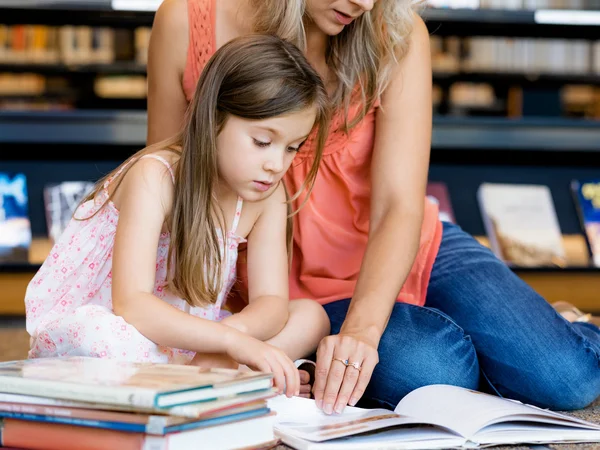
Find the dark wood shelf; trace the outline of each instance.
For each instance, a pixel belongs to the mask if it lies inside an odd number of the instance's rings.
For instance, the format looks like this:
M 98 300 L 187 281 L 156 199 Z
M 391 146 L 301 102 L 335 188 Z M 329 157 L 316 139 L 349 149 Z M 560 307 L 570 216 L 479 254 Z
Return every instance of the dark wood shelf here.
M 20 24 L 65 25 L 69 24 L 76 25 L 103 26 L 130 28 L 142 26 L 152 26 L 155 11 L 141 11 L 113 10 L 110 0 L 3 0 L 0 6 L 0 21 L 4 24 Z
M 134 62 L 124 61 L 121 61 L 108 64 L 63 64 L 25 63 L 0 63 L 0 72 L 23 73 L 36 73 L 44 75 L 66 75 L 70 74 L 93 75 L 145 75 L 147 71 L 146 66 Z
M 549 10 L 510 10 L 488 9 L 454 9 L 428 8 L 422 15 L 431 34 L 442 36 L 490 36 L 535 37 L 577 39 L 587 39 L 594 40 L 600 38 L 600 21 L 596 22 L 590 19 L 590 13 L 595 15 L 599 11 L 562 10 L 549 13 L 557 15 L 558 20 L 546 20 L 542 15 L 547 14 Z
M 588 267 L 567 267 L 563 268 L 557 267 L 511 267 L 512 271 L 518 274 L 546 274 L 550 275 L 559 274 L 596 274 L 600 275 L 600 268 L 590 266 Z M 0 263 L 0 273 L 34 273 L 38 271 L 42 264 L 18 263 Z
M 0 273 L 34 273 L 38 271 L 42 264 L 18 263 L 0 263 Z
M 434 83 L 442 86 L 446 86 L 458 82 L 463 82 L 488 83 L 499 86 L 518 85 L 524 86 L 547 87 L 558 87 L 569 84 L 586 85 L 600 85 L 600 74 L 571 74 L 565 73 L 561 74 L 539 73 L 497 72 L 469 72 L 465 71 L 457 72 L 443 72 L 437 71 L 433 73 L 433 79 Z
M 477 152 L 525 152 L 572 155 L 579 153 L 587 154 L 589 158 L 600 157 L 600 121 L 577 119 L 551 118 L 527 118 L 515 119 L 499 118 L 435 116 L 433 121 L 432 150 L 436 152 L 466 151 Z M 147 114 L 145 110 L 81 110 L 45 112 L 0 111 L 0 144 L 90 145 L 119 146 L 144 146 L 146 138 Z
M 432 149 L 441 150 L 473 150 L 477 151 L 490 150 L 546 152 L 586 152 L 591 153 L 600 152 L 600 121 L 557 118 L 530 118 L 510 119 L 504 118 L 452 117 L 436 116 L 433 121 Z
M 597 11 L 562 10 L 557 12 L 559 16 L 558 21 L 545 21 L 541 15 L 548 12 L 544 10 L 453 9 L 429 8 L 423 12 L 423 16 L 431 33 L 438 35 L 469 36 L 495 36 L 568 38 L 577 39 L 600 39 L 600 24 L 590 19 L 590 13 L 596 15 Z M 150 10 L 113 10 L 111 0 L 3 0 L 0 9 L 1 21 L 5 24 L 17 24 L 21 23 L 55 25 L 73 24 L 78 25 L 132 27 L 152 25 L 155 12 Z
M 147 122 L 147 111 L 105 110 L 75 110 L 60 112 L 22 112 L 0 111 L 0 143 L 25 144 L 62 144 L 134 146 L 145 145 Z

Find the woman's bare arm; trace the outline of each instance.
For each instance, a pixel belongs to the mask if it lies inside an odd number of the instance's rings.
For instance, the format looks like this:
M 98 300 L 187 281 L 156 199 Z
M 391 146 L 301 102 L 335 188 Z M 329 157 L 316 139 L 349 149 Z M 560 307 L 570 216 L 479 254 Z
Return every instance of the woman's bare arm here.
M 430 48 L 427 28 L 420 17 L 416 17 L 416 22 L 411 38 L 409 51 L 396 69 L 390 84 L 382 97 L 382 106 L 377 114 L 375 147 L 373 152 L 370 233 L 357 284 L 346 318 L 338 335 L 326 337 L 321 343 L 317 355 L 317 376 L 314 391 L 316 402 L 328 413 L 343 410 L 347 403 L 354 405 L 364 392 L 378 361 L 377 349 L 399 292 L 409 274 L 418 253 L 429 162 L 432 118 Z M 339 363 L 331 365 L 334 357 L 362 364 L 362 370 L 349 369 L 344 371 Z
M 178 132 L 182 125 L 188 102 L 183 91 L 182 82 L 183 73 L 185 69 L 189 39 L 188 32 L 189 26 L 186 0 L 165 0 L 156 12 L 149 45 L 148 56 L 148 116 L 147 145 L 161 141 L 170 137 Z

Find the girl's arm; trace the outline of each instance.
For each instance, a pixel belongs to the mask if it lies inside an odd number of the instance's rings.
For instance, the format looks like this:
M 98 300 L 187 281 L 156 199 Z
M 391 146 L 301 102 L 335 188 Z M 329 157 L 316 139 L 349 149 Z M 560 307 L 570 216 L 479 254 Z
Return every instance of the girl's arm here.
M 270 197 L 264 201 L 265 205 L 259 216 L 248 237 L 248 254 L 247 265 L 248 269 L 249 303 L 241 312 L 222 320 L 226 324 L 236 328 L 258 339 L 265 341 L 277 335 L 284 327 L 288 319 L 288 303 L 289 299 L 288 276 L 288 262 L 286 246 L 286 221 L 287 213 L 285 192 L 281 184 Z
M 165 219 L 172 207 L 173 187 L 170 175 L 163 164 L 153 159 L 141 159 L 135 163 L 124 177 L 113 200 L 120 210 L 113 252 L 112 281 L 112 296 L 114 313 L 122 317 L 148 339 L 160 345 L 197 352 L 226 354 L 240 364 L 246 365 L 256 370 L 273 373 L 275 386 L 290 396 L 299 394 L 299 375 L 293 363 L 283 351 L 221 323 L 195 317 L 172 306 L 154 295 L 158 243 Z
M 183 91 L 182 79 L 187 57 L 188 41 L 188 24 L 186 0 L 165 0 L 156 12 L 149 44 L 147 73 L 148 81 L 148 99 L 147 103 L 148 119 L 147 146 L 170 137 L 178 132 L 182 126 L 186 109 L 188 104 Z
M 194 317 L 172 306 L 153 295 L 155 281 L 157 249 L 161 231 L 171 205 L 173 193 L 173 186 L 169 173 L 163 164 L 153 159 L 141 159 L 132 165 L 119 186 L 114 201 L 118 202 L 119 216 L 113 254 L 112 281 L 112 296 L 114 313 L 122 317 L 142 334 L 153 342 L 170 347 L 185 349 L 198 352 L 226 352 L 224 336 L 237 331 L 218 323 Z
M 412 267 L 419 248 L 429 161 L 432 118 L 431 88 L 432 84 L 428 30 L 420 17 L 416 16 L 409 51 L 396 69 L 391 82 L 383 96 L 381 107 L 377 114 L 375 144 L 372 162 L 372 181 L 370 233 L 355 291 L 339 335 L 324 338 L 318 351 L 318 367 L 314 393 L 318 405 L 322 404 L 326 412 L 345 407 L 348 402 L 354 405 L 363 394 L 378 361 L 377 348 L 398 295 Z M 362 363 L 360 374 L 352 368 L 340 373 L 329 371 L 334 353 L 338 357 Z M 341 390 L 342 376 L 344 383 Z

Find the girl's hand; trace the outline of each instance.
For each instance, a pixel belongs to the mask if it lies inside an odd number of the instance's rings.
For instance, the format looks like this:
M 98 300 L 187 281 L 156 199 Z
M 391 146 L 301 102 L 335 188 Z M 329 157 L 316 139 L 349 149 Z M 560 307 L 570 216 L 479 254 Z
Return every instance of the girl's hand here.
M 300 388 L 300 379 L 299 372 L 290 358 L 281 350 L 271 345 L 233 329 L 228 334 L 226 342 L 226 352 L 229 356 L 240 364 L 245 365 L 254 370 L 273 373 L 274 385 L 280 393 L 285 393 L 286 397 L 298 396 Z

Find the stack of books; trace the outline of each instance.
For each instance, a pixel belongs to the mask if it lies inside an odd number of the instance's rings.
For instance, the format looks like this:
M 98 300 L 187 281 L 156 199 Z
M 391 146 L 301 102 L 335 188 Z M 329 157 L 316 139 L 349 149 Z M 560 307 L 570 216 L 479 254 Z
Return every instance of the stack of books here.
M 259 449 L 270 448 L 278 444 L 274 434 L 274 414 L 268 406 L 267 400 L 277 395 L 272 386 L 272 374 L 224 369 L 213 369 L 179 365 L 125 362 L 107 359 L 78 357 L 20 360 L 0 363 L 0 447 L 36 450 L 78 450 L 82 449 L 105 450 L 171 450 L 205 448 L 213 450 L 222 449 Z

